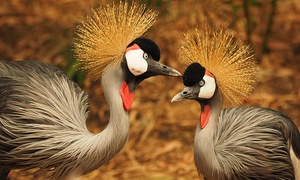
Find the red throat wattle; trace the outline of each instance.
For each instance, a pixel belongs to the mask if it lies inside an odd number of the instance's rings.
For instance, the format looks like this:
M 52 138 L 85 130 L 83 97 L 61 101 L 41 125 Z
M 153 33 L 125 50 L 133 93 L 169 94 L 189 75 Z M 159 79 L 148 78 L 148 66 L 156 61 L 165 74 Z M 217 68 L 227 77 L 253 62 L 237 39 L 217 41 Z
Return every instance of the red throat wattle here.
M 210 116 L 210 107 L 209 105 L 205 105 L 204 109 L 201 113 L 200 118 L 200 127 L 203 129 L 207 124 L 209 120 Z
M 123 102 L 123 106 L 126 111 L 128 111 L 131 107 L 133 102 L 134 96 L 134 94 L 132 93 L 130 93 L 128 86 L 129 85 L 125 82 L 123 82 L 123 83 L 120 90 L 121 97 Z

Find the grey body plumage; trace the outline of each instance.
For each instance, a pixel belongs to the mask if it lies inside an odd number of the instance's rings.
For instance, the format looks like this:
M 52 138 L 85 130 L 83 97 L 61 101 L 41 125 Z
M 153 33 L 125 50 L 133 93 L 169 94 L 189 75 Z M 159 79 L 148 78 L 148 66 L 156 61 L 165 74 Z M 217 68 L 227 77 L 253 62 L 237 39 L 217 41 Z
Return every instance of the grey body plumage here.
M 233 179 L 295 179 L 295 175 L 299 166 L 295 165 L 299 162 L 300 154 L 300 138 L 298 130 L 294 123 L 285 115 L 277 111 L 269 109 L 257 107 L 237 107 L 223 110 L 219 118 L 219 125 L 216 131 L 216 142 L 215 140 L 217 154 L 220 154 L 219 161 L 223 161 L 223 164 L 235 164 L 235 167 L 231 169 L 225 169 L 231 167 L 227 165 L 223 165 L 224 172 L 235 172 L 232 174 L 228 173 L 228 178 Z M 298 159 L 294 163 L 295 170 L 293 168 L 293 160 L 291 154 L 290 154 L 292 150 Z M 228 179 L 226 175 L 224 179 Z M 223 159 L 222 157 L 227 157 Z
M 211 113 L 209 121 L 206 127 L 202 129 L 198 125 L 196 131 L 194 144 L 195 150 L 195 163 L 199 172 L 204 174 L 207 179 L 219 179 L 221 180 L 230 179 L 295 179 L 295 174 L 299 172 L 300 147 L 300 138 L 298 129 L 292 121 L 285 115 L 277 111 L 265 108 L 240 106 L 221 110 L 220 104 L 216 102 L 221 102 L 217 94 L 210 100 L 211 104 Z M 295 154 L 297 159 L 292 160 L 291 152 Z
M 122 108 L 122 103 L 117 103 L 122 111 L 118 111 L 118 117 L 111 118 L 118 118 L 118 123 L 111 121 L 107 128 L 99 134 L 93 134 L 88 131 L 86 125 L 86 121 L 88 109 L 88 95 L 81 90 L 77 85 L 58 69 L 44 63 L 36 61 L 22 61 L 16 63 L 1 61 L 1 66 L 4 66 L 5 72 L 1 71 L 0 84 L 0 151 L 0 171 L 6 171 L 12 169 L 30 169 L 39 167 L 41 172 L 50 170 L 52 179 L 62 179 L 87 173 L 97 168 L 107 161 L 122 148 L 127 139 L 129 128 L 129 124 L 127 112 Z M 114 85 L 118 86 L 118 82 L 114 83 L 104 84 L 105 86 Z M 115 96 L 113 101 L 117 101 Z M 114 117 L 114 112 L 110 114 Z

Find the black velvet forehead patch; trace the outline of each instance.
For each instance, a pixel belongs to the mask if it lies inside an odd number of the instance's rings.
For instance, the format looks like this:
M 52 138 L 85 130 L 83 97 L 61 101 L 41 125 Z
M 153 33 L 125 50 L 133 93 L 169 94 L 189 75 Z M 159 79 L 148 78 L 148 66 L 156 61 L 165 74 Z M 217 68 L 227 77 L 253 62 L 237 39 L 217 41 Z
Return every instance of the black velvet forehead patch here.
M 142 50 L 150 55 L 151 55 L 151 56 L 155 61 L 159 61 L 160 59 L 160 49 L 158 45 L 153 41 L 149 39 L 145 38 L 138 38 L 136 39 L 130 43 L 127 47 L 129 47 L 134 44 L 137 44 Z
M 198 63 L 193 63 L 188 66 L 183 75 L 183 82 L 185 86 L 191 86 L 196 85 L 194 84 L 201 82 L 199 81 L 203 79 L 205 72 L 205 68 L 203 67 Z

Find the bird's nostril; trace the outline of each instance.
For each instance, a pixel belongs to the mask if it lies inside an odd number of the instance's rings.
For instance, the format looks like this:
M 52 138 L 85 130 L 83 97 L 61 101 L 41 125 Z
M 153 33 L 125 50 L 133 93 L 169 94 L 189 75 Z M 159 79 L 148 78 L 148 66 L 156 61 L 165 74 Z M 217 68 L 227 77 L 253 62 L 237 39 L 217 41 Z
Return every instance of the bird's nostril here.
M 168 67 L 164 65 L 163 68 L 167 68 Z
M 183 94 L 185 95 L 189 92 L 186 91 L 184 91 Z

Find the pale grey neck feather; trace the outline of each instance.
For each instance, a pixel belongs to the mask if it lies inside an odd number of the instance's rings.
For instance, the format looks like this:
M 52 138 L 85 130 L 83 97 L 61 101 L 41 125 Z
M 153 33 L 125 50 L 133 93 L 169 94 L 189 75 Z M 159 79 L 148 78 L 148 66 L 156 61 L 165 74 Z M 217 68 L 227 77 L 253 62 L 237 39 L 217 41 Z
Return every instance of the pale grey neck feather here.
M 128 113 L 124 110 L 120 93 L 120 88 L 123 80 L 123 76 L 121 68 L 110 68 L 105 70 L 102 78 L 102 82 L 104 93 L 110 108 L 110 120 L 108 126 L 103 131 L 98 134 L 92 134 L 87 130 L 86 123 L 88 104 L 88 96 L 73 82 L 60 71 L 56 68 L 37 61 L 26 61 L 18 63 L 6 62 L 0 61 L 0 161 L 0 171 L 15 169 L 25 169 L 40 168 L 39 172 L 50 171 L 50 179 L 71 179 L 82 174 L 86 174 L 99 167 L 110 159 L 122 149 L 128 137 L 129 128 Z
M 213 167 L 219 169 L 219 163 L 216 158 L 214 153 L 213 130 L 217 128 L 218 118 L 222 108 L 223 100 L 221 95 L 220 95 L 217 90 L 211 99 L 210 98 L 209 104 L 211 108 L 211 114 L 208 123 L 205 127 L 204 129 L 200 128 L 200 120 L 198 120 L 198 122 L 194 139 L 194 149 L 195 147 L 194 154 L 195 161 L 198 171 L 207 172 Z
M 206 179 L 212 180 L 217 179 L 221 180 L 230 179 L 295 179 L 295 173 L 292 165 L 300 164 L 300 160 L 292 154 L 294 159 L 292 163 L 289 151 L 294 152 L 291 145 L 293 140 L 295 145 L 300 143 L 299 131 L 289 118 L 278 112 L 268 109 L 256 107 L 238 107 L 226 109 L 221 112 L 220 105 L 216 102 L 221 102 L 217 95 L 211 100 L 211 116 L 208 124 L 204 129 L 200 129 L 198 124 L 195 137 L 195 162 L 199 173 L 203 173 Z M 295 150 L 298 156 L 300 153 L 299 145 Z M 299 169 L 297 173 L 299 177 Z

